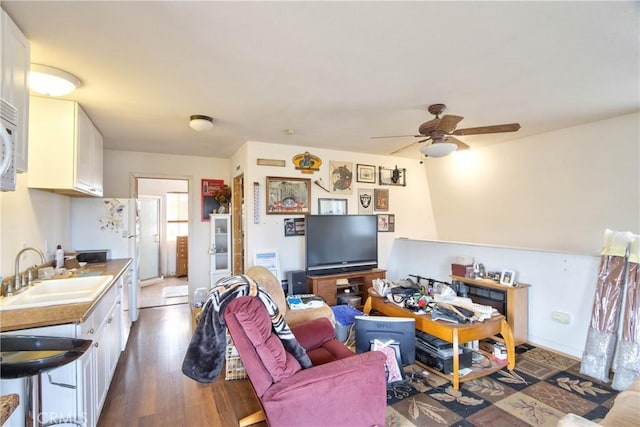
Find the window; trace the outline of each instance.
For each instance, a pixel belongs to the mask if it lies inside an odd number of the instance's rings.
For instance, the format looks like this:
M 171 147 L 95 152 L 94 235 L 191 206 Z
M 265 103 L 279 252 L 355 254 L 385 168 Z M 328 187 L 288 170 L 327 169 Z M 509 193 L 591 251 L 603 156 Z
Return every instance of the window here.
M 188 220 L 189 216 L 188 207 L 188 193 L 184 192 L 170 192 L 166 194 L 166 207 L 167 229 L 167 241 L 175 241 L 176 236 L 188 235 Z

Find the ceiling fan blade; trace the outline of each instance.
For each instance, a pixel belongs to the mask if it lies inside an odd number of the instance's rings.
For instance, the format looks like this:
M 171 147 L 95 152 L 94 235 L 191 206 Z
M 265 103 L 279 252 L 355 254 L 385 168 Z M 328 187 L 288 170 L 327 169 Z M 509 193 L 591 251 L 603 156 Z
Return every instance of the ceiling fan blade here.
M 464 117 L 452 115 L 445 115 L 440 119 L 439 123 L 435 126 L 435 130 L 444 131 L 442 132 L 449 133 L 454 131 L 457 125 L 460 121 L 464 119 Z
M 374 139 L 391 138 L 410 137 L 422 137 L 425 135 L 394 135 L 392 136 L 378 136 L 370 137 L 370 139 Z
M 445 141 L 448 142 L 453 143 L 457 145 L 457 151 L 459 151 L 466 150 L 470 148 L 467 144 L 463 142 L 458 139 L 451 136 L 447 136 L 446 138 L 445 136 Z
M 506 124 L 489 126 L 485 126 L 454 130 L 456 131 L 451 132 L 452 135 L 467 135 L 486 134 L 493 133 L 512 132 L 517 131 L 521 128 L 519 123 L 512 123 L 510 124 Z
M 427 139 L 419 141 L 415 141 L 396 150 L 390 153 L 390 155 L 392 155 L 402 151 L 406 149 L 415 144 L 417 144 L 426 141 Z

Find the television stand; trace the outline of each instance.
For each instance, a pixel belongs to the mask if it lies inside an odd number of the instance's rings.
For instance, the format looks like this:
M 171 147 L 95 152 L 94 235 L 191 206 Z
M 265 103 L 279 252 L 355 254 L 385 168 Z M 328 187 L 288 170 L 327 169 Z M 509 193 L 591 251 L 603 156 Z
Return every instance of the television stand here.
M 312 293 L 322 297 L 329 306 L 337 305 L 337 299 L 341 296 L 357 296 L 361 297 L 361 303 L 357 308 L 362 308 L 368 296 L 368 289 L 372 287 L 372 281 L 375 279 L 386 279 L 386 270 L 378 269 L 367 270 L 326 275 L 319 275 L 307 276 L 307 284 Z

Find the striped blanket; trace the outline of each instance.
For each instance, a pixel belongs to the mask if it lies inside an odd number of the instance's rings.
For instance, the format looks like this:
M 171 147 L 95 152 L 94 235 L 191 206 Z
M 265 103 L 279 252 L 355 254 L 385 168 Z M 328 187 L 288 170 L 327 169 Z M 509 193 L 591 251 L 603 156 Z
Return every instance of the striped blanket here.
M 244 275 L 238 275 L 220 280 L 210 291 L 202 311 L 199 321 L 185 355 L 182 366 L 182 372 L 187 376 L 199 382 L 207 383 L 215 380 L 221 371 L 224 360 L 226 344 L 226 327 L 223 314 L 227 304 L 236 298 L 244 296 L 258 297 L 264 305 L 271 318 L 274 331 L 281 340 L 285 349 L 295 357 L 304 369 L 313 366 L 304 348 L 300 345 L 291 331 L 270 295 L 251 278 Z

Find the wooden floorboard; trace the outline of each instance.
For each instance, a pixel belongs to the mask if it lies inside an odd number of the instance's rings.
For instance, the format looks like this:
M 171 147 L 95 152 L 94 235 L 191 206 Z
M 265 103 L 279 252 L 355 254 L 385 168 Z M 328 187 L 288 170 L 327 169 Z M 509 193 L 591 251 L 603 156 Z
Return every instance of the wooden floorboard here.
M 261 409 L 247 380 L 225 381 L 223 372 L 218 379 L 210 384 L 202 384 L 192 380 L 182 374 L 181 367 L 184 354 L 191 338 L 191 314 L 188 304 L 140 309 L 140 317 L 133 327 L 126 350 L 122 354 L 113 379 L 97 427 L 160 426 L 236 426 L 239 419 Z M 267 423 L 258 423 L 255 427 L 265 427 Z

